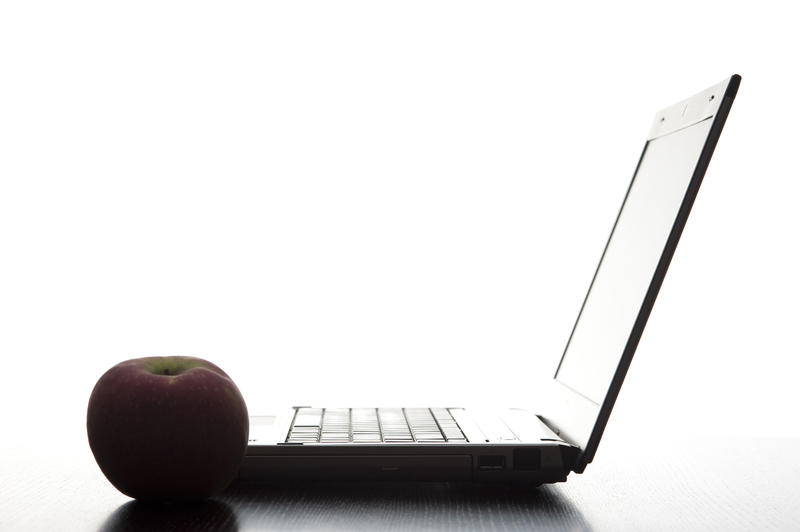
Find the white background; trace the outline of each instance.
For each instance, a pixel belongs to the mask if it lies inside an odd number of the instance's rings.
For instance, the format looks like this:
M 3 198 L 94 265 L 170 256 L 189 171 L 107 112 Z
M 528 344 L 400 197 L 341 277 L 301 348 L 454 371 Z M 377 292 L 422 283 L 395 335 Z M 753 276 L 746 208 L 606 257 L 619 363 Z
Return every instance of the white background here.
M 194 354 L 215 361 L 234 377 L 254 414 L 276 404 L 496 404 L 525 407 L 556 367 L 656 111 L 739 72 L 742 86 L 607 431 L 653 438 L 678 430 L 697 435 L 800 435 L 795 387 L 798 373 L 798 191 L 797 20 L 782 3 L 692 2 L 631 3 L 435 2 L 138 3 L 4 2 L 0 10 L 0 353 L 3 369 L 0 403 L 4 424 L 49 422 L 81 427 L 91 387 L 105 370 L 123 359 L 154 354 Z

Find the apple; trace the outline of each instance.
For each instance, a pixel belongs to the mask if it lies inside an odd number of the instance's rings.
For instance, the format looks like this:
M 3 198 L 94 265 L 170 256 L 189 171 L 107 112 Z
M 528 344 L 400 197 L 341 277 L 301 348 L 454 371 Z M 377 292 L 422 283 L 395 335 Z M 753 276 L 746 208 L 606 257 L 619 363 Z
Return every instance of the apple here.
M 99 379 L 90 396 L 87 414 L 87 432 L 91 450 L 102 472 L 119 491 L 133 498 L 143 500 L 188 500 L 205 498 L 223 490 L 235 476 L 244 456 L 248 442 L 249 420 L 246 405 L 238 388 L 226 373 L 214 364 L 200 358 L 179 356 L 137 358 L 121 362 L 110 369 Z

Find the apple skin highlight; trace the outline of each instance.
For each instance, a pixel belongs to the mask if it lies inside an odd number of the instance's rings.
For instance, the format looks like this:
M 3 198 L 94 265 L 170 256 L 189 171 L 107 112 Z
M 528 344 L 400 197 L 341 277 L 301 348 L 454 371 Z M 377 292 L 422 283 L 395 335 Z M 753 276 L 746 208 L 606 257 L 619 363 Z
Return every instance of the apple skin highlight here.
M 247 448 L 249 421 L 246 405 L 240 392 L 228 375 L 214 364 L 199 357 L 148 357 L 124 361 L 111 368 L 99 379 L 90 397 L 87 412 L 87 430 L 90 447 L 101 470 L 110 482 L 125 495 L 141 500 L 193 500 L 206 498 L 223 490 L 235 477 Z

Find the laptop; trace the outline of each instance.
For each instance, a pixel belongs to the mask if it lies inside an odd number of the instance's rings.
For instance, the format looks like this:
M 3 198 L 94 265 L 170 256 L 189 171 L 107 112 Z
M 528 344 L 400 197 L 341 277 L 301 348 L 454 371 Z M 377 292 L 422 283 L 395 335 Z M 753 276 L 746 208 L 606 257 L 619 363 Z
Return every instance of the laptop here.
M 243 481 L 330 480 L 367 480 L 462 481 L 538 484 L 565 481 L 570 472 L 582 473 L 593 458 L 729 112 L 742 78 L 735 75 L 656 114 L 621 208 L 560 361 L 541 404 L 495 410 L 442 406 L 423 408 L 338 407 L 298 406 L 250 418 L 249 445 L 238 475 Z

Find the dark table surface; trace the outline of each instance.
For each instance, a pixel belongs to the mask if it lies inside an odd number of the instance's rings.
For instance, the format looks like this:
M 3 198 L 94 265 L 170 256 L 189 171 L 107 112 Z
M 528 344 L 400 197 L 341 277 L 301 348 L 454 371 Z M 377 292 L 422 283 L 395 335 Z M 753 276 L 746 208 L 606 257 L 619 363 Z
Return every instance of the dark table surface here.
M 84 438 L 76 431 L 72 437 L 25 442 L 7 439 L 1 447 L 0 530 L 335 530 L 536 529 L 601 530 L 800 530 L 800 439 L 728 439 L 666 440 L 645 447 L 633 439 L 610 436 L 603 441 L 594 463 L 581 475 L 571 475 L 566 483 L 529 489 L 437 483 L 322 483 L 288 486 L 232 486 L 216 498 L 199 505 L 156 508 L 132 501 L 115 490 L 99 472 Z

